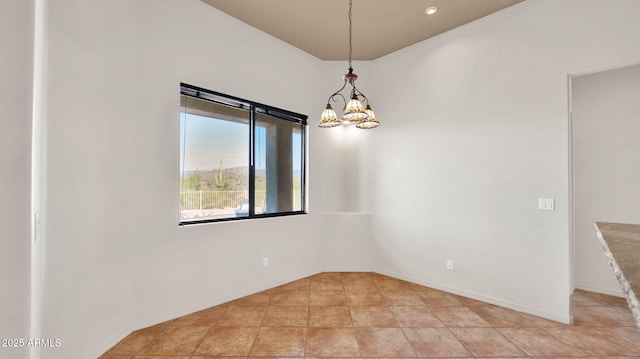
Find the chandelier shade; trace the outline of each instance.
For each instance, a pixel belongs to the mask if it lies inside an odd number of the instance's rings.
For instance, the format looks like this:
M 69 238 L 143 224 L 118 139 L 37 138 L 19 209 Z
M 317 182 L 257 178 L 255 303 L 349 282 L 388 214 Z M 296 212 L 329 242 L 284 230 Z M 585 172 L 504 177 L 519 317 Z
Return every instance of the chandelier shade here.
M 344 121 L 354 122 L 358 122 L 363 121 L 368 118 L 368 114 L 365 112 L 365 108 L 359 100 L 356 94 L 347 104 L 344 111 L 343 118 Z
M 318 126 L 322 128 L 326 128 L 339 126 L 342 122 L 342 121 L 338 119 L 336 114 L 334 110 L 332 108 L 330 104 L 327 104 L 327 105 L 321 116 L 321 121 L 319 125 Z
M 368 115 L 367 119 L 364 120 L 356 124 L 356 127 L 362 129 L 370 129 L 378 127 L 380 124 L 378 120 L 376 118 L 374 113 L 369 105 L 368 104 L 364 112 Z
M 357 128 L 364 129 L 370 129 L 378 127 L 380 123 L 376 118 L 369 104 L 366 96 L 356 87 L 355 82 L 358 77 L 353 71 L 352 64 L 352 0 L 349 0 L 349 11 L 348 15 L 349 25 L 349 62 L 348 73 L 343 76 L 344 83 L 342 87 L 331 95 L 327 101 L 327 105 L 321 116 L 321 120 L 318 126 L 322 128 L 326 128 L 338 126 L 342 124 L 350 124 L 355 123 Z M 332 108 L 331 102 L 337 102 L 341 99 L 344 104 L 342 119 L 340 119 Z M 347 85 L 351 86 L 349 99 L 348 103 L 345 96 L 340 92 L 348 86 Z

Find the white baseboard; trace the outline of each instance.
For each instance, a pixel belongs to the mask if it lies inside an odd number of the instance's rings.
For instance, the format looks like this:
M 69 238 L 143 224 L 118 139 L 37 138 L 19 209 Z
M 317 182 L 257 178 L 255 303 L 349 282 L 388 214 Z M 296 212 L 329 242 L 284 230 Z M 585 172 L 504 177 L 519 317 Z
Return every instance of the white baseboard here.
M 133 331 L 123 330 L 105 341 L 85 357 L 87 359 L 93 359 L 98 358 L 105 353 Z
M 304 272 L 271 282 L 267 284 L 245 290 L 220 297 L 208 299 L 192 305 L 158 315 L 152 319 L 137 322 L 133 324 L 133 331 L 145 328 L 184 316 L 193 313 L 222 304 L 253 294 L 279 286 L 293 281 L 311 276 L 322 272 L 322 270 L 318 269 Z
M 370 267 L 324 267 L 322 271 L 323 272 L 371 272 L 374 270 Z
M 618 289 L 604 288 L 605 287 L 594 286 L 582 283 L 575 283 L 575 289 L 577 289 L 592 292 L 609 295 L 624 298 L 624 296 L 622 290 Z
M 549 312 L 532 307 L 526 306 L 496 298 L 470 292 L 438 283 L 431 282 L 394 272 L 382 270 L 374 270 L 374 272 L 421 285 L 477 300 L 514 310 L 562 323 L 567 324 L 573 323 L 573 318 L 568 314 L 555 313 Z

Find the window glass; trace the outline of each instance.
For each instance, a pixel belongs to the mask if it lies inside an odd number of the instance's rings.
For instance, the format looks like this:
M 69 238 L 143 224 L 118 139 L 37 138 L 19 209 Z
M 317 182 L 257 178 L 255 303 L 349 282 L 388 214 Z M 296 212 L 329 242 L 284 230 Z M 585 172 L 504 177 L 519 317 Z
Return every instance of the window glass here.
M 305 138 L 306 116 L 187 85 L 181 83 L 180 142 L 180 193 L 179 198 L 180 224 L 184 224 L 304 213 L 305 203 Z
M 180 155 L 180 220 L 228 218 L 235 217 L 243 211 L 243 202 L 248 204 L 249 192 L 249 115 L 247 111 L 188 97 L 182 95 L 182 104 L 180 134 L 181 138 Z
M 255 209 L 266 213 L 274 213 L 301 210 L 302 167 L 302 150 L 301 125 L 296 123 L 283 120 L 266 114 L 258 114 L 256 118 L 256 186 L 255 190 L 256 204 L 262 207 Z

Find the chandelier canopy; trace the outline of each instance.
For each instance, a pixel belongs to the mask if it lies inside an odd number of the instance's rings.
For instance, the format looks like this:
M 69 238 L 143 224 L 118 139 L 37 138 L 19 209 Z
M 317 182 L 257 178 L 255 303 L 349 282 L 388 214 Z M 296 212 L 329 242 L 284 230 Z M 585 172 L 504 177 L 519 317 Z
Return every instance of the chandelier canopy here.
M 322 114 L 320 122 L 318 126 L 322 128 L 326 128 L 338 126 L 342 124 L 351 124 L 355 123 L 356 127 L 362 129 L 371 129 L 379 126 L 380 122 L 376 118 L 366 96 L 356 87 L 355 82 L 358 77 L 353 71 L 352 64 L 352 0 L 349 0 L 349 10 L 348 14 L 349 26 L 349 62 L 348 73 L 343 76 L 344 83 L 342 87 L 331 95 L 328 100 L 326 107 Z M 342 119 L 338 118 L 336 113 L 331 106 L 331 101 L 337 102 L 340 97 L 344 104 Z M 348 103 L 345 97 L 341 92 L 347 87 L 348 83 L 351 87 Z M 365 108 L 362 102 L 366 104 Z

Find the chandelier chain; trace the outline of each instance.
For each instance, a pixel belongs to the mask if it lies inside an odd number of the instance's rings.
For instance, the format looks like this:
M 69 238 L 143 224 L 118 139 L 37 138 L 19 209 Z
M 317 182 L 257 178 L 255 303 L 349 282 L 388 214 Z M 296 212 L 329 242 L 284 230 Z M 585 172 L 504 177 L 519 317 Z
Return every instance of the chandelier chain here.
M 352 0 L 349 0 L 349 10 L 348 14 L 349 24 L 349 68 L 352 68 Z

